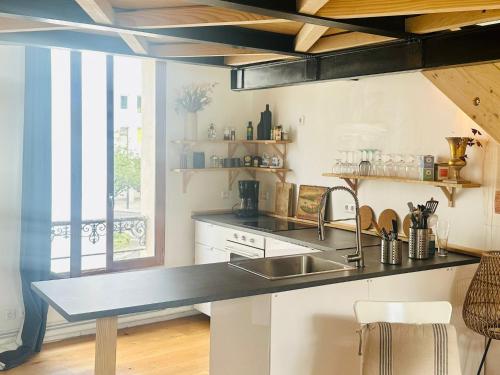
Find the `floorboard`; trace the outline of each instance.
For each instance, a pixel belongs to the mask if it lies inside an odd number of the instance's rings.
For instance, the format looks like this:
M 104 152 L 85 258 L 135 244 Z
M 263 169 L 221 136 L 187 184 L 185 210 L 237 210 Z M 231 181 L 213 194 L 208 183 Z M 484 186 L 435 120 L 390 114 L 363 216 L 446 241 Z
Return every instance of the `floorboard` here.
M 154 324 L 136 327 L 126 328 L 119 331 L 117 355 L 117 375 L 209 375 L 209 319 L 202 314 L 190 317 L 172 320 Z M 44 345 L 42 352 L 35 356 L 27 363 L 8 372 L 8 375 L 93 375 L 95 336 L 86 336 Z

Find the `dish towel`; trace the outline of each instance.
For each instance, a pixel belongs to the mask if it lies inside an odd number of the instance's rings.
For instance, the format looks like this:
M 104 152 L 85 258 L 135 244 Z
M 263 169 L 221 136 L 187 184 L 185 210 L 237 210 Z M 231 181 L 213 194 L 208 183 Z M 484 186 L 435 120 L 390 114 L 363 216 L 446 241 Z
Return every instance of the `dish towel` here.
M 362 329 L 361 349 L 362 359 L 362 375 L 461 375 L 456 332 L 454 326 L 447 324 L 401 324 L 380 322 L 364 325 Z

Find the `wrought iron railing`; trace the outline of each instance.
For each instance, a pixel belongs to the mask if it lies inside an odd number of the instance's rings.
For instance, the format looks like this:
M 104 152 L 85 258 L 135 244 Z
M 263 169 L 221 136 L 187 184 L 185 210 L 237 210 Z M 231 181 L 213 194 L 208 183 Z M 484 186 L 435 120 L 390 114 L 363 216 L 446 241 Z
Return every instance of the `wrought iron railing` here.
M 128 217 L 115 218 L 113 224 L 113 233 L 128 233 L 132 238 L 136 242 L 142 247 L 145 247 L 146 239 L 147 219 L 143 216 L 132 216 Z M 93 220 L 84 220 L 81 224 L 81 238 L 88 238 L 89 242 L 93 245 L 97 244 L 107 233 L 107 224 L 105 219 L 97 219 Z M 69 239 L 71 236 L 71 223 L 68 221 L 58 221 L 52 222 L 51 237 L 51 241 L 58 237 L 65 239 Z

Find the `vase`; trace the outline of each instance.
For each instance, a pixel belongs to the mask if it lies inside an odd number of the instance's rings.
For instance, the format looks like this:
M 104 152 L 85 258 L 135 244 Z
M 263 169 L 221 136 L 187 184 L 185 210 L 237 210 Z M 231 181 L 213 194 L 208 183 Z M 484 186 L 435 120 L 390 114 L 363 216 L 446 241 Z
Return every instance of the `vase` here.
M 198 119 L 197 112 L 187 112 L 185 113 L 184 134 L 184 139 L 187 140 L 197 140 L 198 126 Z
M 446 140 L 448 141 L 450 149 L 450 159 L 448 162 L 449 170 L 449 174 L 447 182 L 464 183 L 469 182 L 462 179 L 460 175 L 461 169 L 467 164 L 465 158 L 466 151 L 468 143 L 471 140 L 467 137 L 447 137 Z

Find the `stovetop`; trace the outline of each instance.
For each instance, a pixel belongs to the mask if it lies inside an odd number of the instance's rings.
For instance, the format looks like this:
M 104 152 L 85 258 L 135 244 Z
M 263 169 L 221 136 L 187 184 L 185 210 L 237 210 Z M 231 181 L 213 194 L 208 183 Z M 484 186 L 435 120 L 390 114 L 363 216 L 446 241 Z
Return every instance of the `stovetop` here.
M 241 223 L 241 225 L 245 227 L 257 229 L 268 232 L 275 232 L 297 230 L 314 228 L 315 226 L 311 225 L 288 221 L 286 220 L 268 217 L 260 217 Z

